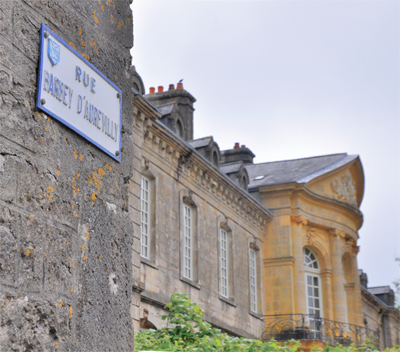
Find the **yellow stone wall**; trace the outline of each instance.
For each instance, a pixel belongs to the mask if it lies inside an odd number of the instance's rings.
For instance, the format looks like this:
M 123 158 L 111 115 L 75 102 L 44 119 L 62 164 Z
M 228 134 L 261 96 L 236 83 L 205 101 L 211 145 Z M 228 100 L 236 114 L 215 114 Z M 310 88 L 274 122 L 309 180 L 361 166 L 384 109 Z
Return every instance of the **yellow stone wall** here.
M 358 248 L 356 244 L 359 229 L 362 223 L 362 216 L 358 209 L 357 203 L 356 167 L 349 167 L 326 178 L 321 178 L 310 186 L 294 184 L 263 186 L 259 189 L 263 205 L 274 213 L 274 220 L 268 224 L 268 235 L 263 244 L 264 284 L 265 315 L 290 314 L 307 313 L 304 266 L 303 261 L 303 249 L 307 248 L 314 252 L 319 262 L 322 291 L 323 318 L 359 325 L 363 325 L 360 286 L 358 274 L 357 259 Z M 334 183 L 342 178 L 349 188 L 343 187 L 343 183 Z M 339 190 L 344 196 L 334 192 Z

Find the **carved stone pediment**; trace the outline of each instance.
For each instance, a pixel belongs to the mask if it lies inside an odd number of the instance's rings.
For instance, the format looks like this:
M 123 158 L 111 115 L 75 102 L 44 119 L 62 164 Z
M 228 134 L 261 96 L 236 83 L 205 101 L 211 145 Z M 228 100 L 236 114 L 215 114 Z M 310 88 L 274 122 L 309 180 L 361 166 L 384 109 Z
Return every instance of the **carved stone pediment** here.
M 333 193 L 334 199 L 345 203 L 358 208 L 356 193 L 355 181 L 353 179 L 349 171 L 347 171 L 344 175 L 334 178 L 331 183 L 331 188 Z

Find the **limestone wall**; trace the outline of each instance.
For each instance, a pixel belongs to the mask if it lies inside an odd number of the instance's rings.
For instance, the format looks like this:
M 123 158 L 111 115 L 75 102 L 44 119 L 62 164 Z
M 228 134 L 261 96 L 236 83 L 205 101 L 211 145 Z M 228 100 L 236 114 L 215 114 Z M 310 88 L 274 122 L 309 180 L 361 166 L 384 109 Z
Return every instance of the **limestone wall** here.
M 140 201 L 140 181 L 142 174 L 151 180 L 153 197 L 151 199 L 151 253 L 149 259 L 141 258 L 140 279 L 136 284 L 141 310 L 133 309 L 135 324 L 144 316 L 144 309 L 149 311 L 148 319 L 159 329 L 164 323 L 160 317 L 167 312 L 162 308 L 168 301 L 172 293 L 183 292 L 205 310 L 205 320 L 233 334 L 256 338 L 260 338 L 263 325 L 261 315 L 263 311 L 261 249 L 261 244 L 265 237 L 266 223 L 269 219 L 268 212 L 255 202 L 225 176 L 221 174 L 194 152 L 190 155 L 188 147 L 155 122 L 151 112 L 145 112 L 148 107 L 144 101 L 142 105 L 136 105 L 133 138 L 136 148 L 141 157 L 141 163 L 135 161 L 135 172 L 130 185 L 131 205 Z M 194 219 L 194 274 L 192 280 L 184 279 L 182 272 L 182 246 L 183 230 L 182 207 L 184 202 L 189 202 L 196 213 Z M 219 233 L 221 226 L 230 233 L 229 245 L 231 250 L 229 273 L 229 298 L 222 297 L 220 288 Z M 258 287 L 258 306 L 256 314 L 250 312 L 249 253 L 250 247 L 254 247 L 258 253 L 257 263 Z M 132 208 L 131 215 L 138 234 L 140 230 L 140 214 Z
M 358 274 L 357 259 L 358 248 L 355 241 L 358 237 L 357 231 L 360 225 L 360 218 L 358 210 L 319 198 L 310 193 L 298 191 L 294 193 L 289 183 L 286 190 L 283 185 L 279 191 L 265 186 L 260 193 L 263 204 L 274 213 L 274 219 L 269 225 L 269 235 L 263 246 L 264 260 L 265 287 L 269 288 L 265 293 L 265 315 L 307 313 L 307 306 L 303 249 L 307 248 L 314 252 L 319 263 L 319 271 L 323 317 L 331 320 L 358 325 L 362 325 L 362 313 L 360 287 Z
M 365 327 L 379 332 L 380 346 L 380 350 L 384 350 L 385 348 L 400 344 L 400 312 L 394 308 L 389 308 L 385 305 L 376 297 L 365 290 L 367 289 L 362 288 L 362 307 Z M 383 321 L 385 322 L 385 326 L 383 325 Z M 386 340 L 386 347 L 385 344 L 385 338 Z
M 54 1 L 26 0 L 0 1 L 0 253 L 0 351 L 133 351 L 133 331 L 129 310 L 131 302 L 133 228 L 128 215 L 128 181 L 133 173 L 133 144 L 128 136 L 134 97 L 130 90 L 129 69 L 131 58 L 129 52 L 133 42 L 132 15 L 128 1 L 86 0 Z M 126 132 L 122 136 L 122 162 L 118 163 L 87 141 L 59 122 L 35 108 L 41 23 L 45 24 L 80 53 L 123 90 L 123 126 Z

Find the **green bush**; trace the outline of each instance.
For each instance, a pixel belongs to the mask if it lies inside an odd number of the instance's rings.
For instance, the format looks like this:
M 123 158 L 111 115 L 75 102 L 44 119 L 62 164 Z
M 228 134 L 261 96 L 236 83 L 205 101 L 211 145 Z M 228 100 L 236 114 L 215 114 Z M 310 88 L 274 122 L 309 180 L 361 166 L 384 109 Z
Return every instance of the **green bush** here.
M 167 351 L 236 352 L 277 351 L 288 352 L 297 350 L 299 343 L 295 341 L 291 341 L 283 344 L 279 344 L 272 340 L 266 343 L 256 340 L 228 336 L 212 326 L 203 320 L 202 316 L 204 312 L 197 304 L 192 302 L 184 293 L 176 293 L 171 296 L 170 302 L 165 306 L 169 310 L 169 314 L 162 317 L 163 320 L 167 319 L 167 326 L 157 330 L 147 330 L 135 334 L 135 351 Z
M 266 352 L 270 351 L 287 352 L 294 352 L 298 350 L 301 342 L 293 340 L 283 343 L 272 340 L 265 342 L 244 338 L 232 337 L 211 326 L 211 325 L 203 320 L 202 316 L 204 312 L 197 304 L 192 302 L 184 293 L 176 293 L 171 296 L 170 302 L 165 306 L 169 311 L 168 315 L 162 317 L 163 320 L 167 319 L 167 326 L 157 330 L 146 330 L 135 334 L 135 351 L 150 351 L 219 352 Z M 328 346 L 324 348 L 318 347 L 313 348 L 310 352 L 329 352 L 370 351 L 377 350 L 373 345 L 367 342 L 363 345 L 356 348 L 355 346 L 346 347 L 338 346 L 334 347 Z M 391 352 L 400 352 L 400 347 L 395 347 L 384 351 Z

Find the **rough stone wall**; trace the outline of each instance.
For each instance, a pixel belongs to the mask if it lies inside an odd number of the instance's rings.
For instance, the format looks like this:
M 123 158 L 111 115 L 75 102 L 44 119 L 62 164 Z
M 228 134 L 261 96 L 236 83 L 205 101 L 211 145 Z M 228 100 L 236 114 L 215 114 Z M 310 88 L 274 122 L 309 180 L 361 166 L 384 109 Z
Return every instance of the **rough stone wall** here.
M 128 0 L 72 0 L 68 1 L 38 0 L 0 0 L 0 276 L 0 351 L 133 351 L 133 330 L 130 317 L 132 282 L 132 255 L 133 229 L 128 213 L 128 181 L 133 173 L 133 144 L 128 135 L 133 113 L 133 95 L 130 88 L 129 70 L 131 59 L 129 52 L 133 42 L 132 15 Z M 62 124 L 39 111 L 35 107 L 40 38 L 39 31 L 42 22 L 79 52 L 123 90 L 123 127 L 126 132 L 122 136 L 122 162 L 118 163 Z

